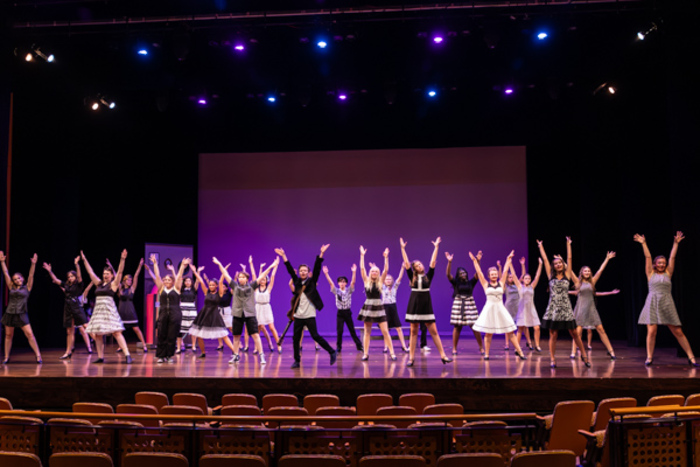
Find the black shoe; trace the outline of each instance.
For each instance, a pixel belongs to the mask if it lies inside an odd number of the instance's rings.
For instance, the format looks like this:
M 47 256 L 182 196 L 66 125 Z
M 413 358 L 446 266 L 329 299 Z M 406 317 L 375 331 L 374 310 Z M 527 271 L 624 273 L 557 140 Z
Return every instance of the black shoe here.
M 697 361 L 692 361 L 696 359 L 694 358 L 688 358 L 688 362 L 690 366 L 697 368 L 700 367 L 700 363 L 695 362 Z
M 223 345 L 221 346 L 216 348 L 217 351 L 222 352 L 223 352 L 224 348 Z
M 195 358 L 201 359 L 206 358 L 206 354 L 204 352 L 202 353 Z
M 358 345 L 357 347 L 357 351 L 362 352 L 364 352 L 364 347 L 362 345 Z
M 414 365 L 414 360 L 408 360 L 406 364 L 407 367 L 413 367 Z
M 119 347 L 116 351 L 116 353 L 121 353 L 122 351 L 121 347 L 120 349 Z
M 445 364 L 453 362 L 453 360 L 451 358 L 447 357 L 442 357 L 441 360 L 443 364 Z
M 10 360 L 9 356 L 8 358 L 4 359 L 2 363 L 5 364 L 9 364 Z
M 388 351 L 389 351 L 387 347 L 386 346 L 383 350 L 383 353 L 388 353 Z
M 37 364 L 41 364 L 42 363 L 42 359 L 39 355 L 39 357 L 36 357 L 36 362 Z
M 368 361 L 369 357 L 367 354 L 364 354 L 361 359 L 363 361 Z
M 88 349 L 87 352 L 89 354 L 93 354 L 93 350 L 92 349 Z
M 133 357 L 132 359 L 131 355 L 127 355 L 125 359 L 125 361 L 128 365 L 129 364 L 133 363 Z
M 247 346 L 242 349 L 243 352 L 248 352 L 249 350 L 249 346 L 248 348 Z
M 551 361 L 550 364 L 550 368 L 555 369 L 557 366 L 555 361 Z
M 528 343 L 526 344 L 529 350 L 533 350 L 533 347 L 531 343 Z
M 585 366 L 588 368 L 592 367 L 591 366 L 591 364 L 586 358 L 585 360 L 582 354 L 581 357 L 581 361 L 584 362 Z
M 295 369 L 300 368 L 300 362 L 296 361 L 292 363 L 291 369 Z
M 516 355 L 522 360 L 526 360 L 526 358 L 522 352 L 522 351 L 520 352 L 516 352 Z
M 71 359 L 72 353 L 72 352 L 65 354 L 58 359 L 62 360 Z
M 104 363 L 104 358 L 99 358 L 96 360 L 92 362 L 95 364 L 100 364 Z
M 391 358 L 392 361 L 396 361 L 397 360 L 397 356 L 395 354 L 391 354 L 390 358 Z
M 489 355 L 485 354 L 483 356 L 483 360 L 488 361 L 490 359 Z
M 616 360 L 616 356 L 610 352 L 608 350 L 607 354 L 610 358 L 612 360 Z
M 341 353 L 342 350 L 341 347 L 337 347 L 336 350 L 337 353 Z
M 337 357 L 337 353 L 336 351 L 332 351 L 330 354 L 330 364 L 331 366 L 335 364 Z
M 651 366 L 653 362 L 653 359 L 647 359 L 644 364 L 646 365 L 644 366 Z

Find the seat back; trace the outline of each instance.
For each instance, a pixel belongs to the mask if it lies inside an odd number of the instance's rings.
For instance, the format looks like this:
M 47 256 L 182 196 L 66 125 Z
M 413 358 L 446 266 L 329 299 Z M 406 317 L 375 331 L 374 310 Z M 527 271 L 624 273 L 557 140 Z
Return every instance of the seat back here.
M 37 455 L 25 452 L 0 452 L 0 466 L 7 467 L 42 467 L 40 459 Z
M 72 409 L 73 413 L 108 414 L 113 414 L 114 410 L 111 405 L 103 403 L 89 402 L 77 402 L 73 404 Z M 93 423 L 97 423 L 105 419 L 99 418 L 89 418 Z
M 341 456 L 331 455 L 285 455 L 280 458 L 278 462 L 278 467 L 346 467 L 346 462 Z
M 420 456 L 392 455 L 369 455 L 371 456 L 366 456 L 360 459 L 359 467 L 426 467 L 426 463 L 424 458 Z
M 154 415 L 158 415 L 158 410 L 153 405 L 139 404 L 119 404 L 116 408 L 116 414 Z M 120 420 L 134 420 L 146 427 L 156 428 L 160 426 L 160 421 L 156 419 L 151 420 L 141 419 L 137 420 L 126 417 L 119 417 Z
M 11 403 L 8 399 L 1 397 L 0 398 L 0 410 L 9 410 L 7 411 L 13 410 L 13 407 Z
M 40 446 L 39 440 L 43 425 L 43 421 L 39 418 L 15 416 L 4 416 L 0 418 L 0 451 L 23 452 L 38 455 Z
M 425 407 L 435 404 L 435 396 L 430 393 L 407 393 L 399 396 L 398 405 L 401 406 L 410 406 L 416 408 L 416 413 L 421 414 L 423 413 Z
M 198 465 L 200 467 L 267 467 L 265 460 L 261 457 L 256 455 L 234 454 L 210 454 L 200 457 Z
M 200 407 L 192 406 L 169 405 L 167 406 L 163 406 L 160 410 L 160 415 L 205 415 Z M 169 419 L 167 420 L 161 420 L 162 425 L 170 424 L 175 423 L 193 423 L 186 419 Z
M 211 414 L 211 410 L 208 405 L 207 398 L 203 394 L 193 393 L 178 393 L 173 395 L 172 400 L 172 405 L 177 405 L 192 406 L 199 407 L 205 415 Z
M 591 431 L 599 431 L 605 429 L 611 417 L 610 413 L 610 409 L 618 408 L 633 407 L 637 407 L 637 399 L 630 397 L 624 397 L 620 398 L 612 398 L 601 400 L 595 413 L 594 414 L 593 422 L 591 424 Z
M 423 411 L 423 415 L 442 415 L 446 414 L 449 415 L 453 414 L 455 415 L 465 413 L 462 404 L 450 403 L 445 404 L 437 404 L 426 406 Z
M 655 406 L 670 405 L 685 405 L 685 397 L 679 394 L 673 395 L 662 395 L 653 397 L 649 399 L 646 405 L 649 407 Z
M 261 457 L 267 466 L 270 462 L 272 445 L 269 431 L 260 425 L 232 425 L 224 424 L 217 430 L 202 430 L 200 436 L 200 445 L 202 454 L 212 455 L 227 454 L 257 456 Z
M 268 394 L 263 397 L 262 403 L 263 405 L 263 413 L 267 414 L 268 410 L 274 407 L 299 407 L 299 402 L 296 396 L 292 394 Z
M 49 459 L 49 467 L 112 467 L 113 463 L 111 458 L 107 453 L 91 452 L 65 452 L 51 455 Z
M 302 407 L 272 407 L 264 414 L 271 416 L 295 417 L 302 416 L 308 416 L 308 411 Z M 311 423 L 307 421 L 300 421 L 286 420 L 288 421 L 276 422 L 270 421 L 267 425 L 271 428 L 276 428 L 279 426 L 305 426 Z
M 321 416 L 352 416 L 356 415 L 356 411 L 355 407 L 321 407 L 316 410 L 316 415 Z M 346 421 L 317 420 L 316 424 L 327 429 L 340 429 L 353 428 L 358 423 L 352 420 Z
M 394 416 L 413 415 L 417 415 L 415 408 L 408 406 L 389 406 L 377 408 L 376 416 Z M 406 428 L 410 425 L 416 422 L 415 418 L 411 420 L 393 420 L 389 422 L 394 425 L 398 428 Z
M 188 459 L 181 454 L 175 453 L 151 453 L 141 452 L 127 454 L 122 465 L 124 467 L 188 467 Z
M 159 392 L 143 391 L 135 394 L 135 404 L 153 405 L 159 412 L 162 406 L 170 405 L 168 397 L 165 393 Z
M 447 454 L 440 457 L 437 462 L 436 467 L 504 467 L 504 461 L 500 454 L 492 453 L 459 453 L 457 454 Z
M 361 416 L 371 416 L 376 415 L 377 409 L 381 407 L 392 406 L 393 404 L 393 398 L 390 394 L 378 393 L 373 393 L 371 394 L 365 394 L 358 396 L 356 402 L 357 414 Z
M 257 398 L 255 395 L 242 393 L 230 393 L 226 394 L 222 397 L 221 406 L 236 405 L 251 405 L 258 406 Z
M 552 423 L 547 450 L 569 450 L 574 452 L 578 456 L 582 455 L 586 445 L 586 439 L 578 433 L 578 430 L 585 430 L 589 429 L 592 415 L 595 405 L 592 401 L 580 400 L 582 401 L 567 401 L 559 402 L 554 408 Z
M 547 451 L 521 452 L 514 455 L 511 462 L 511 467 L 576 467 L 576 456 L 573 452 L 565 450 L 557 450 L 555 451 Z
M 261 409 L 256 405 L 228 405 L 221 408 L 220 414 L 223 416 L 258 416 L 262 415 Z
M 695 393 L 697 394 L 692 394 L 687 397 L 684 405 L 687 406 L 695 406 L 700 405 L 700 393 Z
M 315 415 L 318 408 L 323 407 L 336 407 L 340 405 L 339 397 L 335 395 L 329 394 L 311 394 L 305 396 L 303 400 L 303 407 L 307 409 L 308 413 L 311 415 Z

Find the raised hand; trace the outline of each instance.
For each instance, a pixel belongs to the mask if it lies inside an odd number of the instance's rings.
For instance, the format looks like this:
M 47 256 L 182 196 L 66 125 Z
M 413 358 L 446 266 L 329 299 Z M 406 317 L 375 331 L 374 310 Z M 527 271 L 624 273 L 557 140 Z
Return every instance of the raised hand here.
M 192 259 L 190 258 L 185 258 L 182 260 L 182 264 L 186 266 L 192 264 Z
M 139 264 L 139 266 L 143 266 L 144 264 L 144 258 L 141 258 Z
M 127 251 L 125 248 L 121 253 L 121 259 L 126 259 L 127 257 Z
M 267 263 L 261 263 L 260 266 L 260 270 L 264 270 L 265 267 Z M 279 259 L 278 259 L 279 257 L 277 257 L 277 261 L 279 261 Z
M 447 262 L 452 262 L 454 257 L 454 254 L 448 254 L 450 253 L 446 251 L 445 253 L 446 259 L 449 261 Z
M 677 231 L 676 235 L 674 237 L 674 241 L 677 245 L 679 243 L 685 238 L 682 232 L 681 231 Z
M 543 245 L 543 241 L 539 240 L 536 240 L 538 247 L 540 247 L 540 249 Z
M 32 264 L 36 264 L 38 260 L 38 257 L 36 253 L 35 253 L 30 260 L 30 261 Z
M 354 263 L 351 267 L 351 270 L 354 274 L 357 270 L 357 265 L 355 264 Z
M 284 249 L 280 248 L 276 248 L 275 250 L 274 248 L 275 253 L 280 256 L 284 256 L 285 254 L 285 253 Z
M 614 289 L 609 293 L 613 294 L 617 294 L 621 291 L 618 289 Z
M 480 249 L 477 253 L 476 258 L 478 261 L 482 261 L 481 260 L 483 256 L 483 253 Z
M 166 269 L 170 270 L 171 272 L 175 273 L 175 269 L 173 264 L 167 264 L 166 267 Z
M 253 258 L 251 254 L 249 257 L 249 263 L 253 261 Z
M 501 263 L 500 260 L 497 260 L 496 263 L 498 267 L 501 267 Z
M 540 265 L 543 264 L 543 261 L 541 257 L 537 259 L 539 260 L 538 261 Z
M 608 260 L 614 258 L 616 255 L 616 253 L 612 251 L 609 251 L 606 256 L 606 260 L 607 258 Z
M 635 234 L 633 238 L 634 241 L 640 243 L 640 244 L 644 244 L 646 240 L 644 235 L 636 234 Z M 675 242 L 675 238 L 674 236 L 674 240 Z
M 52 268 L 51 264 L 47 263 L 43 263 L 43 265 L 42 267 L 49 272 L 53 271 L 52 270 Z
M 468 253 L 471 260 L 474 261 L 476 259 L 474 255 L 473 255 L 471 251 Z
M 441 237 L 437 237 L 436 240 L 431 242 L 436 248 L 441 242 Z
M 525 257 L 521 257 L 519 263 L 520 261 L 520 264 L 524 266 L 526 261 Z
M 389 254 L 389 249 L 388 247 L 384 249 L 383 255 L 386 259 L 387 258 Z
M 155 265 L 157 262 L 156 256 L 157 255 L 153 254 L 149 257 L 150 262 Z M 84 256 L 83 254 L 83 258 L 84 260 Z M 82 255 L 82 250 L 81 253 Z
M 327 275 L 329 272 L 329 270 L 327 266 L 323 266 L 322 269 L 323 273 Z
M 367 251 L 363 246 L 360 246 L 360 251 L 361 255 L 365 255 Z
M 514 256 L 514 251 L 513 249 L 507 257 L 507 259 L 511 259 L 511 261 Z
M 78 265 L 78 264 L 81 259 L 80 255 L 79 257 L 78 255 L 74 260 L 74 264 L 77 265 Z M 142 260 L 143 262 L 143 259 Z
M 6 259 L 6 257 L 2 251 L 0 251 L 0 262 L 4 262 Z
M 205 266 L 200 266 L 200 267 L 196 269 L 198 274 L 202 272 L 205 268 Z
M 279 257 L 276 257 L 272 264 L 273 268 L 274 267 L 278 266 L 280 260 Z
M 562 261 L 563 262 L 564 262 L 562 257 L 560 256 L 562 255 L 554 255 L 553 258 L 554 260 L 558 259 Z
M 566 238 L 567 244 L 571 244 L 572 242 L 571 238 L 567 236 Z
M 246 272 L 246 265 L 242 264 L 244 263 L 239 263 L 239 267 L 240 266 L 242 271 L 245 272 Z
M 330 244 L 324 244 L 326 245 L 322 245 L 320 250 L 322 254 L 326 252 L 325 251 L 329 248 Z
M 212 261 L 217 265 L 220 266 L 222 265 L 220 261 L 215 257 L 212 257 Z
M 407 242 L 402 238 L 400 238 L 400 244 L 401 248 L 405 248 L 407 244 Z
M 370 269 L 376 267 L 376 264 L 372 262 L 369 262 L 369 265 Z
M 80 252 L 80 256 L 83 261 L 86 261 L 86 258 L 83 251 L 81 250 Z M 154 258 L 154 255 L 153 256 Z
M 228 270 L 229 266 L 230 268 L 231 263 L 228 263 L 225 267 L 224 265 L 224 269 L 227 270 Z

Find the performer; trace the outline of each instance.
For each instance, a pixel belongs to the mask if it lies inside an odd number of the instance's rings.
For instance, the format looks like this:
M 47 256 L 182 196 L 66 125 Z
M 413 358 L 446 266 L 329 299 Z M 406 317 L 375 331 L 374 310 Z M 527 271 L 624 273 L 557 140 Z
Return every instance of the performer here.
M 220 311 L 221 298 L 228 289 L 223 282 L 223 275 L 218 282 L 215 280 L 208 280 L 208 287 L 201 275 L 199 273 L 203 270 L 203 266 L 198 269 L 193 267 L 193 273 L 205 294 L 205 299 L 204 306 L 196 316 L 191 325 L 188 332 L 192 336 L 193 342 L 192 348 L 194 352 L 196 346 L 194 342 L 197 338 L 199 341 L 199 348 L 201 352 L 198 358 L 206 358 L 206 351 L 203 339 L 221 339 L 231 350 L 235 354 L 233 345 L 228 336 L 228 331 L 225 325 L 223 317 Z M 196 302 L 196 294 L 194 298 Z
M 259 286 L 258 282 L 254 280 L 250 282 L 248 273 L 241 271 L 236 273 L 236 281 L 231 277 L 225 267 L 224 267 L 215 256 L 212 261 L 218 265 L 221 273 L 229 285 L 233 295 L 232 311 L 233 317 L 234 356 L 232 358 L 231 362 L 237 362 L 239 359 L 238 352 L 241 336 L 245 327 L 255 343 L 255 348 L 259 354 L 259 361 L 260 365 L 267 364 L 259 335 L 258 324 L 256 317 L 254 292 Z M 274 262 L 260 275 L 265 277 L 279 262 L 279 258 L 276 258 Z
M 142 258 L 133 277 L 127 274 L 122 279 L 119 290 L 119 304 L 118 309 L 120 317 L 125 327 L 129 326 L 134 332 L 141 342 L 144 353 L 148 353 L 148 347 L 146 343 L 142 332 L 138 324 L 138 318 L 133 301 L 135 291 L 138 285 L 139 276 L 145 260 Z
M 397 291 L 404 273 L 404 268 L 401 266 L 399 276 L 395 282 L 393 276 L 387 274 L 382 287 L 382 300 L 387 318 L 387 325 L 390 330 L 394 329 L 396 332 L 400 342 L 403 352 L 408 353 L 409 349 L 406 345 L 402 328 L 402 324 L 398 312 L 396 303 Z M 385 346 L 384 353 L 388 353 L 389 349 Z
M 175 353 L 179 354 L 186 351 L 184 340 L 189 333 L 190 328 L 197 315 L 196 302 L 198 289 L 201 282 L 186 276 L 183 280 L 183 286 L 180 297 L 180 306 L 182 314 L 182 319 L 180 333 L 176 341 L 176 349 Z M 192 352 L 196 352 L 196 336 L 191 335 L 191 346 Z M 193 265 L 191 265 L 192 270 L 201 273 L 205 266 L 197 268 Z M 206 349 L 203 348 L 201 350 L 203 354 Z M 205 284 L 202 290 L 206 290 Z
M 539 264 L 534 281 L 529 273 L 524 273 L 521 280 L 515 282 L 519 295 L 518 311 L 515 320 L 518 329 L 516 335 L 517 342 L 520 343 L 521 333 L 525 334 L 527 345 L 530 350 L 542 351 L 540 344 L 540 322 L 538 314 L 534 304 L 534 290 L 540 279 L 543 263 L 542 259 L 538 258 Z M 534 349 L 528 328 L 534 328 Z M 525 259 L 523 256 L 520 261 L 522 271 L 525 272 Z M 515 272 L 511 262 L 511 275 L 515 275 Z
M 185 258 L 180 262 L 180 266 L 177 274 L 175 277 L 169 274 L 161 278 L 159 270 L 158 260 L 155 255 L 151 255 L 150 260 L 153 266 L 156 287 L 158 288 L 159 304 L 160 304 L 158 320 L 158 338 L 156 352 L 157 363 L 174 363 L 174 358 L 176 342 L 181 326 L 182 315 L 180 305 L 180 297 L 182 285 L 182 278 L 185 267 L 192 263 L 190 258 Z
M 27 304 L 30 292 L 33 287 L 34 274 L 38 258 L 35 253 L 30 260 L 31 264 L 29 272 L 26 287 L 24 284 L 24 277 L 21 273 L 17 272 L 10 277 L 6 263 L 6 258 L 3 252 L 0 250 L 0 263 L 9 292 L 9 299 L 5 310 L 0 321 L 5 327 L 4 359 L 2 364 L 8 364 L 10 360 L 10 354 L 15 328 L 20 328 L 25 335 L 36 357 L 36 363 L 41 364 L 42 360 L 40 351 L 36 340 L 29 322 Z
M 274 352 L 273 343 L 270 336 L 271 332 L 275 343 L 279 341 L 279 336 L 274 324 L 274 317 L 270 302 L 271 297 L 270 295 L 273 288 L 278 267 L 278 265 L 273 267 L 269 280 L 267 276 L 263 276 L 262 274 L 265 263 L 261 263 L 258 275 L 256 277 L 252 256 L 249 259 L 251 269 L 252 279 L 258 282 L 259 286 L 255 291 L 255 302 L 256 316 L 258 323 L 258 330 L 264 334 L 268 342 L 270 352 Z M 281 346 L 277 345 L 278 352 L 281 353 Z M 265 327 L 269 326 L 269 332 Z
M 601 340 L 607 349 L 607 353 L 611 360 L 615 360 L 616 358 L 613 348 L 603 327 L 596 307 L 595 298 L 597 294 L 595 286 L 599 279 L 609 260 L 615 257 L 615 252 L 608 252 L 604 261 L 594 276 L 589 266 L 582 266 L 578 279 L 579 284 L 576 290 L 577 299 L 574 311 L 574 316 L 577 325 L 576 332 L 582 339 L 582 328 L 588 329 L 588 349 L 591 350 L 592 329 L 597 330 Z M 571 358 L 575 358 L 576 349 L 574 341 L 572 344 Z
M 566 265 L 560 256 L 555 256 L 551 266 L 545 252 L 542 241 L 537 240 L 538 246 L 549 282 L 549 290 L 550 294 L 548 306 L 542 321 L 542 326 L 549 330 L 550 368 L 556 368 L 556 342 L 559 330 L 567 329 L 581 351 L 581 359 L 587 367 L 591 367 L 586 350 L 579 335 L 575 330 L 576 324 L 568 294 L 569 287 L 571 282 L 578 288 L 578 278 L 572 273 L 571 263 L 572 257 L 570 237 L 566 237 L 567 243 L 567 260 Z
M 330 354 L 330 366 L 336 362 L 337 353 L 317 331 L 316 312 L 323 309 L 323 302 L 317 289 L 317 282 L 319 278 L 324 255 L 330 244 L 321 245 L 320 253 L 315 260 L 312 277 L 309 273 L 309 268 L 305 263 L 299 266 L 297 274 L 287 258 L 284 249 L 278 248 L 274 250 L 283 260 L 290 276 L 294 282 L 294 290 L 297 306 L 293 308 L 294 330 L 293 344 L 294 354 L 294 362 L 290 368 L 294 369 L 300 367 L 300 341 L 303 328 L 307 327 L 312 338 L 325 350 Z
M 288 285 L 293 296 L 292 302 L 296 299 L 295 295 L 295 288 L 294 279 L 290 278 Z M 303 349 L 303 343 L 305 332 L 309 330 L 305 326 L 302 330 L 301 336 L 299 342 L 299 346 L 301 352 Z M 315 351 L 319 351 L 320 349 L 318 343 L 314 341 Z M 285 330 L 287 330 L 293 321 L 293 317 L 288 323 Z M 309 272 L 308 278 L 312 277 L 312 272 Z M 299 274 L 296 268 L 294 270 L 295 274 Z M 278 340 L 278 344 L 282 341 L 280 340 L 282 339 Z
M 484 360 L 488 360 L 493 334 L 504 333 L 509 341 L 513 343 L 516 353 L 521 360 L 525 359 L 518 342 L 515 338 L 514 332 L 517 328 L 513 319 L 503 304 L 504 285 L 507 279 L 512 262 L 514 251 L 510 252 L 506 261 L 503 275 L 499 278 L 498 269 L 494 267 L 488 268 L 488 282 L 483 274 L 478 259 L 469 251 L 469 255 L 473 262 L 476 274 L 485 292 L 487 299 L 486 303 L 472 329 L 476 331 L 485 333 L 484 345 L 485 349 Z
M 364 350 L 362 361 L 367 361 L 369 358 L 369 352 L 371 335 L 372 323 L 377 323 L 380 330 L 384 338 L 385 347 L 389 349 L 390 356 L 392 361 L 396 361 L 397 358 L 394 352 L 392 341 L 388 331 L 386 314 L 381 299 L 381 289 L 385 279 L 388 269 L 388 259 L 389 249 L 387 248 L 383 251 L 384 261 L 384 270 L 380 273 L 378 266 L 372 265 L 368 276 L 365 267 L 364 260 L 367 249 L 360 245 L 360 269 L 365 291 L 366 299 L 364 304 L 359 314 L 358 319 L 364 322 L 363 346 Z
M 653 356 L 658 325 L 666 325 L 676 338 L 687 355 L 689 364 L 694 367 L 700 366 L 696 360 L 690 345 L 682 330 L 680 321 L 671 292 L 671 278 L 675 269 L 675 261 L 679 244 L 684 238 L 683 232 L 678 231 L 674 237 L 674 243 L 668 260 L 663 256 L 657 256 L 652 263 L 651 255 L 643 235 L 635 234 L 634 240 L 642 245 L 645 258 L 645 270 L 648 281 L 649 291 L 643 308 L 639 318 L 638 324 L 647 325 L 647 337 L 646 341 L 647 353 L 646 366 L 650 366 L 653 362 Z
M 476 341 L 479 347 L 479 351 L 481 355 L 485 355 L 481 333 L 473 329 L 474 324 L 478 318 L 479 314 L 473 296 L 473 290 L 479 280 L 476 276 L 471 279 L 468 278 L 468 273 L 465 268 L 458 267 L 456 271 L 456 277 L 452 276 L 451 269 L 454 255 L 447 252 L 444 253 L 448 261 L 446 274 L 449 281 L 453 288 L 453 302 L 451 313 L 450 323 L 453 327 L 453 355 L 458 355 L 458 343 L 460 338 L 462 327 L 466 325 L 471 328 Z M 479 251 L 476 256 L 477 260 L 480 261 L 483 253 Z
M 349 288 L 347 277 L 343 276 L 337 278 L 337 288 L 329 276 L 329 267 L 323 266 L 322 270 L 331 288 L 330 291 L 335 295 L 337 311 L 336 320 L 337 341 L 336 342 L 336 352 L 340 353 L 342 350 L 342 344 L 344 327 L 347 326 L 358 351 L 364 351 L 363 345 L 356 333 L 355 327 L 352 318 L 351 303 L 352 305 L 352 294 L 355 290 L 356 276 L 357 267 L 354 263 L 351 268 L 352 273 L 352 277 Z
M 418 261 L 409 262 L 406 250 L 407 243 L 400 237 L 400 242 L 406 273 L 411 285 L 411 293 L 409 300 L 406 317 L 406 321 L 410 323 L 410 339 L 408 367 L 412 367 L 414 363 L 415 353 L 420 324 L 425 323 L 441 356 L 443 364 L 453 362 L 445 353 L 436 327 L 430 294 L 430 286 L 434 272 L 441 238 L 439 237 L 433 242 L 434 248 L 427 274 L 422 263 Z
M 233 297 L 232 293 L 229 287 L 225 287 L 224 293 L 220 296 L 219 311 L 222 317 L 224 324 L 228 331 L 232 334 L 233 319 L 231 306 Z M 217 351 L 223 351 L 224 347 L 223 339 L 219 337 L 218 342 Z M 230 265 L 230 263 L 225 266 L 226 270 Z M 244 347 L 244 352 L 248 349 Z
M 95 304 L 91 318 L 85 330 L 94 338 L 98 357 L 93 363 L 104 363 L 104 343 L 103 336 L 109 334 L 113 335 L 125 356 L 125 360 L 128 365 L 133 361 L 123 335 L 124 327 L 118 312 L 115 301 L 124 268 L 127 251 L 123 249 L 121 256 L 118 269 L 115 276 L 112 268 L 108 266 L 104 267 L 102 281 L 96 276 L 83 252 L 81 250 L 81 258 L 92 282 L 95 286 Z
M 507 310 L 514 322 L 517 315 L 519 302 L 519 289 L 516 284 L 517 281 L 521 280 L 524 273 L 523 269 L 520 280 L 513 272 L 512 274 L 506 268 L 507 277 L 505 285 L 505 306 Z M 506 334 L 505 339 L 504 350 L 509 350 L 509 339 Z M 500 269 L 499 271 L 499 278 L 500 276 Z
M 82 305 L 80 298 L 83 293 L 83 286 L 80 265 L 80 256 L 77 256 L 74 261 L 76 269 L 68 272 L 66 282 L 60 281 L 52 271 L 51 264 L 43 263 L 43 267 L 49 274 L 53 283 L 59 286 L 63 292 L 65 298 L 63 316 L 63 325 L 66 330 L 67 337 L 66 352 L 59 359 L 63 360 L 71 358 L 74 346 L 75 336 L 75 328 L 77 327 L 82 336 L 89 354 L 92 353 L 89 336 L 85 330 L 86 324 L 88 320 Z

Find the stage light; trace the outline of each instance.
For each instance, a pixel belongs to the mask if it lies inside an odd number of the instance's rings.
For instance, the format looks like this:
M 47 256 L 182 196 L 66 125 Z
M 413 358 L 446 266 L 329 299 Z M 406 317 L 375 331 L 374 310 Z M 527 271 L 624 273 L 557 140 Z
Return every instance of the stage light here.
M 198 104 L 202 106 L 206 105 L 207 104 L 207 100 L 204 98 L 199 98 L 197 101 Z
M 504 90 L 504 94 L 508 95 L 512 95 L 514 93 L 514 89 L 511 87 L 506 87 Z
M 317 45 L 318 48 L 324 49 L 326 48 L 328 44 L 325 41 L 321 40 L 322 41 L 318 41 L 316 45 Z
M 116 103 L 113 101 L 109 101 L 107 100 L 103 97 L 102 96 L 99 100 L 101 104 L 112 110 L 116 107 Z
M 33 61 L 33 55 L 31 53 L 27 53 L 25 57 L 25 61 L 29 62 Z
M 28 49 L 17 48 L 14 50 L 14 54 L 19 57 L 23 56 L 24 60 L 28 62 L 32 62 L 36 57 L 40 58 L 49 63 L 55 62 L 55 56 L 52 54 L 46 54 L 40 50 L 40 48 L 35 45 L 32 45 L 28 52 L 24 53 Z
M 340 93 L 338 96 L 338 99 L 342 101 L 343 101 L 347 100 L 348 96 L 344 93 Z
M 548 34 L 546 32 L 542 31 L 543 32 L 539 32 L 537 35 L 538 40 L 543 40 L 547 38 L 548 36 Z
M 272 96 L 269 96 L 267 99 L 267 101 L 271 103 L 275 103 L 276 101 L 276 97 Z
M 658 30 L 658 28 L 657 24 L 652 22 L 651 26 L 648 30 L 642 31 L 637 32 L 637 38 L 640 42 L 641 41 L 645 40 L 646 36 L 647 36 L 654 31 Z
M 436 96 L 437 94 L 438 93 L 434 90 L 429 90 L 427 93 L 428 96 L 431 97 L 431 98 Z
M 609 94 L 615 94 L 617 91 L 617 89 L 613 86 L 608 86 L 607 90 Z
M 607 82 L 600 84 L 593 92 L 592 94 L 595 95 L 603 91 L 608 94 L 611 95 L 615 95 L 618 91 L 617 87 Z
M 95 101 L 91 104 L 91 108 L 93 111 L 97 111 L 99 108 L 99 102 Z
M 245 46 L 241 44 L 239 44 L 234 47 L 235 50 L 240 52 L 245 50 Z
M 142 48 L 137 51 L 137 53 L 138 55 L 143 56 L 147 56 L 149 53 L 147 49 L 143 48 Z
M 433 37 L 433 42 L 436 44 L 441 44 L 444 40 L 444 38 L 443 37 L 438 35 Z
M 637 35 L 638 40 L 644 40 L 645 38 L 645 34 L 642 32 L 638 32 Z

